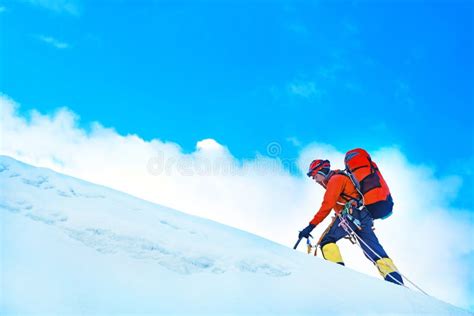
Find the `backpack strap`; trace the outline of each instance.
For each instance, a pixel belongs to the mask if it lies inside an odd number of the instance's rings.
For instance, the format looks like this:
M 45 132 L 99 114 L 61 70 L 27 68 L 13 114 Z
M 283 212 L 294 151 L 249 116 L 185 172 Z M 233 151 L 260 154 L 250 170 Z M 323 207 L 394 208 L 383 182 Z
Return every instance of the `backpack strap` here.
M 360 198 L 354 197 L 348 194 L 346 194 L 342 192 L 340 195 L 346 202 L 349 202 L 351 200 L 357 200 L 357 201 L 361 200 Z M 350 174 L 349 174 L 344 170 L 335 170 L 333 174 L 331 176 L 336 174 L 343 175 L 349 178 L 354 185 L 355 185 L 351 178 Z M 359 193 L 360 195 L 360 190 L 359 190 L 356 185 L 356 189 Z M 360 196 L 363 197 L 363 195 Z
M 339 174 L 342 174 L 348 177 L 351 181 L 359 194 L 361 198 L 355 198 L 351 197 L 351 199 L 354 199 L 360 202 L 358 203 L 365 206 L 364 196 L 361 191 L 360 184 L 350 171 L 346 170 L 339 170 L 335 171 Z M 372 167 L 372 161 L 371 163 L 371 169 Z

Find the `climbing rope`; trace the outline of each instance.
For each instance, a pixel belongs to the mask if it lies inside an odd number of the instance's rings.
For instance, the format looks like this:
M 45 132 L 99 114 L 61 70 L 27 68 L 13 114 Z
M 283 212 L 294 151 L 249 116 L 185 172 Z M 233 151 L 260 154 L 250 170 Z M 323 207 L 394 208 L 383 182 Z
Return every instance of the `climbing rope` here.
M 366 252 L 361 245 L 361 241 L 378 259 L 384 259 L 380 255 L 367 244 L 352 228 L 347 221 L 343 216 L 339 215 L 340 221 L 342 225 L 341 226 L 346 232 L 357 240 L 357 244 L 361 249 L 366 257 L 375 265 L 377 264 Z M 411 284 L 418 290 L 429 297 L 430 295 L 423 290 L 417 285 L 403 274 L 399 272 L 397 268 L 392 265 L 390 267 L 395 271 L 396 271 L 407 281 Z M 408 288 L 408 287 L 392 276 L 392 275 L 388 274 L 387 275 L 398 284 Z

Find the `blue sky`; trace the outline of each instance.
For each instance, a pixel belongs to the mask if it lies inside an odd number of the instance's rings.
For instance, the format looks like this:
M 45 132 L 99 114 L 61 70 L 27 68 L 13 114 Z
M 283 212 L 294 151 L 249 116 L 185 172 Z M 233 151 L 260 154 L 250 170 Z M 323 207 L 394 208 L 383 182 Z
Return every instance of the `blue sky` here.
M 0 90 L 20 103 L 24 113 L 32 109 L 50 113 L 63 105 L 78 113 L 84 126 L 95 120 L 123 134 L 134 133 L 146 139 L 157 138 L 178 143 L 187 151 L 192 151 L 198 139 L 213 138 L 227 146 L 237 158 L 253 157 L 256 152 L 265 153 L 267 144 L 276 140 L 283 145 L 283 157 L 295 157 L 300 149 L 289 138 L 302 145 L 316 141 L 330 144 L 343 151 L 357 146 L 372 150 L 387 146 L 399 146 L 412 161 L 434 167 L 440 175 L 457 174 L 464 178 L 463 195 L 473 193 L 472 168 L 474 162 L 473 101 L 473 70 L 474 6 L 472 1 L 300 1 L 106 1 L 26 0 L 22 1 L 0 1 Z M 472 206 L 472 202 L 459 199 L 460 206 Z
M 402 169 L 391 187 L 402 193 L 394 199 L 404 211 L 392 219 L 411 234 L 397 237 L 395 244 L 400 249 L 414 249 L 413 237 L 424 247 L 417 262 L 409 261 L 409 266 L 416 271 L 420 260 L 436 260 L 427 271 L 441 271 L 442 277 L 430 272 L 425 280 L 440 279 L 436 284 L 457 297 L 460 291 L 472 298 L 472 273 L 464 280 L 464 269 L 452 268 L 469 266 L 473 258 L 468 236 L 472 235 L 474 183 L 474 132 L 472 124 L 474 105 L 474 1 L 413 1 L 400 0 L 364 1 L 257 1 L 103 0 L 0 0 L 0 106 L 4 104 L 6 121 L 18 123 L 2 130 L 17 146 L 6 136 L 4 143 L 15 150 L 56 163 L 66 161 L 71 175 L 121 190 L 160 204 L 215 219 L 252 231 L 254 223 L 271 223 L 256 232 L 262 234 L 272 231 L 270 238 L 292 239 L 294 231 L 308 220 L 302 212 L 312 213 L 313 204 L 320 203 L 320 190 L 305 191 L 310 182 L 298 175 L 282 182 L 252 177 L 229 179 L 198 177 L 151 178 L 142 165 L 149 158 L 148 145 L 137 138 L 122 141 L 111 135 L 104 147 L 100 137 L 84 137 L 82 131 L 95 121 L 124 135 L 135 134 L 146 140 L 157 139 L 182 146 L 184 153 L 194 152 L 197 141 L 211 138 L 228 147 L 234 157 L 258 165 L 257 152 L 266 155 L 268 143 L 278 142 L 282 147 L 281 157 L 299 161 L 303 156 L 323 151 L 332 157 L 355 147 L 363 147 L 372 152 L 385 147 L 397 148 L 409 162 L 399 162 L 397 151 L 391 154 L 385 176 Z M 58 116 L 38 116 L 28 124 L 7 109 L 11 107 L 4 94 L 20 105 L 20 116 L 28 116 L 31 110 Z M 463 184 L 453 203 L 451 185 L 450 175 L 462 177 Z M 65 106 L 79 116 L 81 127 L 68 126 L 70 111 L 57 111 Z M 210 200 L 208 196 L 217 186 L 221 190 L 221 201 Z M 120 172 L 106 172 L 101 164 L 107 163 Z M 439 249 L 446 249 L 444 261 L 437 260 Z M 322 144 L 332 144 L 337 150 L 329 149 Z M 289 219 L 287 210 L 296 210 Z M 459 287 L 463 280 L 469 288 Z M 130 175 L 125 181 L 121 174 Z

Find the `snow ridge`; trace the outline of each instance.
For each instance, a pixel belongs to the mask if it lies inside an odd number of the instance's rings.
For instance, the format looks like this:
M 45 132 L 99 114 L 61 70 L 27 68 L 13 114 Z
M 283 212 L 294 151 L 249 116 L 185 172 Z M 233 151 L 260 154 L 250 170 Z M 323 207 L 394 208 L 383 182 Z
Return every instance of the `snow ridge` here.
M 235 262 L 231 268 L 228 263 L 214 257 L 199 255 L 189 255 L 181 251 L 177 251 L 175 245 L 170 245 L 163 240 L 140 237 L 140 232 L 136 231 L 132 234 L 116 233 L 113 228 L 103 228 L 98 221 L 94 221 L 95 217 L 91 218 L 90 226 L 77 227 L 71 219 L 69 213 L 83 211 L 76 206 L 94 205 L 94 200 L 101 199 L 113 200 L 122 193 L 110 191 L 108 195 L 96 193 L 83 183 L 69 179 L 65 181 L 49 171 L 43 170 L 47 175 L 43 175 L 13 172 L 10 170 L 12 163 L 8 158 L 3 157 L 0 167 L 2 178 L 1 186 L 8 189 L 3 193 L 7 195 L 0 202 L 0 207 L 11 212 L 23 215 L 32 220 L 54 226 L 75 240 L 104 254 L 112 254 L 120 252 L 137 259 L 154 260 L 158 264 L 175 272 L 185 274 L 200 272 L 204 270 L 208 270 L 214 273 L 222 273 L 228 270 L 235 269 L 246 272 L 261 273 L 273 276 L 285 276 L 291 273 L 285 269 L 266 262 L 253 263 L 245 260 Z M 207 236 L 198 234 L 195 230 L 182 229 L 159 210 L 149 215 L 158 224 L 153 228 L 157 231 L 173 231 L 186 238 L 198 239 Z M 50 203 L 40 206 L 26 195 L 20 198 L 25 192 L 48 196 L 48 201 L 57 201 L 62 203 Z M 88 212 L 101 212 L 97 209 L 87 209 Z M 14 187 L 21 188 L 13 191 L 7 190 Z M 52 205 L 63 205 L 60 209 Z M 142 208 L 142 212 L 151 210 Z M 63 207 L 70 204 L 72 207 Z M 10 179 L 7 184 L 5 179 Z M 135 212 L 140 209 L 135 208 Z M 111 214 L 112 219 L 115 214 Z

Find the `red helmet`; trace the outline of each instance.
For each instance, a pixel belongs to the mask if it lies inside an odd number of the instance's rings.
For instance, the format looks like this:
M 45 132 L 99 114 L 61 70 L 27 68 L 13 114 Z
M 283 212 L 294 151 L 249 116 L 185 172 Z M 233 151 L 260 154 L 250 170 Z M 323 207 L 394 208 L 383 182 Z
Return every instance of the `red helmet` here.
M 317 159 L 312 161 L 309 167 L 309 170 L 307 174 L 308 177 L 312 177 L 316 175 L 318 173 L 324 176 L 328 176 L 330 169 L 330 161 L 328 160 Z

